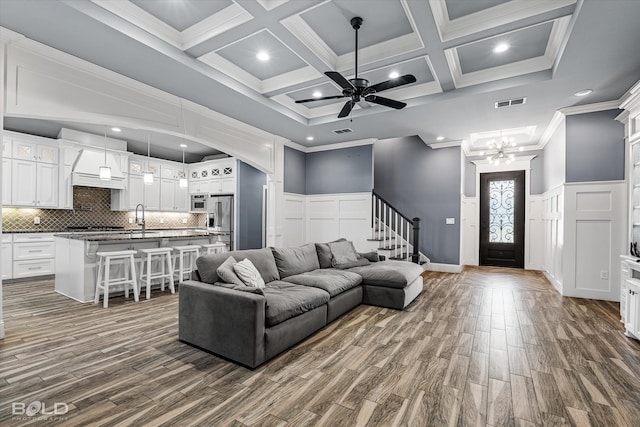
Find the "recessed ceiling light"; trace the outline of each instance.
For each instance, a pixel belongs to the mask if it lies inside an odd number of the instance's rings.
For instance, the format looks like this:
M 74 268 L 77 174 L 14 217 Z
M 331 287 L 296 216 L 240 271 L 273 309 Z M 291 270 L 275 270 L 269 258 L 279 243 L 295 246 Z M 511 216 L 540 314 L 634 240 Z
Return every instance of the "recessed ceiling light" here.
M 396 71 L 392 71 L 389 75 L 388 77 L 391 79 L 395 79 L 399 77 L 400 76 L 398 72 Z
M 591 89 L 586 89 L 575 93 L 574 96 L 581 97 L 586 96 L 592 93 L 594 91 Z
M 439 136 L 435 139 L 438 141 L 441 141 L 445 139 L 445 137 L 443 136 Z
M 313 141 L 314 139 L 314 137 L 313 136 L 310 136 L 306 137 L 306 140 L 309 141 Z
M 117 127 L 113 127 L 110 129 L 114 132 L 121 132 L 122 130 L 121 128 Z
M 182 148 L 187 148 L 187 144 L 180 144 L 179 146 Z
M 510 48 L 509 44 L 505 43 L 501 43 L 497 45 L 496 45 L 493 50 L 494 53 L 502 53 L 506 51 Z
M 320 98 L 322 95 L 323 94 L 319 91 L 314 91 L 312 95 L 312 96 L 316 98 Z
M 258 59 L 262 61 L 267 61 L 270 59 L 270 55 L 265 51 L 259 51 L 256 56 L 257 58 Z

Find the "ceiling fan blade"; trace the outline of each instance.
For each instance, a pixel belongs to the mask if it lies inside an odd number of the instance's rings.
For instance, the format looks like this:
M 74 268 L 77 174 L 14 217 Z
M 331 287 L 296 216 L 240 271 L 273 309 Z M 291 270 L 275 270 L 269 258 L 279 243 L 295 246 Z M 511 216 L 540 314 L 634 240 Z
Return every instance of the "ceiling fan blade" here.
M 393 79 L 378 83 L 368 88 L 369 90 L 373 90 L 375 92 L 379 92 L 400 86 L 416 82 L 416 77 L 410 74 L 407 74 L 394 79 Z
M 396 109 L 400 109 L 404 108 L 407 104 L 406 103 L 387 98 L 374 95 L 368 95 L 365 99 L 366 101 Z
M 331 99 L 336 99 L 343 98 L 346 96 L 342 95 L 339 95 L 335 96 L 330 96 L 315 98 L 298 100 L 294 102 L 297 103 L 304 103 L 314 101 L 326 100 Z
M 346 90 L 355 90 L 355 87 L 343 76 L 339 73 L 334 71 L 328 71 L 324 74 L 331 79 L 336 83 L 342 88 Z
M 338 115 L 338 118 L 342 118 L 347 117 L 350 113 L 352 109 L 354 104 L 352 100 L 350 100 L 345 103 L 345 104 Z

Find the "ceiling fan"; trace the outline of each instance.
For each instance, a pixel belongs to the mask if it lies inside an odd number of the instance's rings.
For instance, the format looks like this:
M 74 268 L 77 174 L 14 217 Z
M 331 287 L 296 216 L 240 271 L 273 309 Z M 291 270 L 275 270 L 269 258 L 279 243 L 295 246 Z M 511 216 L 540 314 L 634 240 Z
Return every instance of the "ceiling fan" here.
M 377 95 L 377 93 L 386 90 L 400 86 L 416 82 L 415 76 L 408 74 L 400 76 L 396 78 L 384 81 L 371 86 L 370 87 L 368 79 L 358 78 L 358 32 L 363 22 L 362 17 L 355 17 L 350 20 L 351 25 L 355 31 L 355 76 L 351 79 L 346 79 L 341 73 L 334 71 L 328 71 L 324 74 L 331 79 L 342 88 L 342 95 L 321 97 L 308 99 L 297 100 L 296 103 L 303 103 L 329 99 L 350 98 L 345 104 L 338 115 L 338 118 L 343 118 L 348 116 L 356 103 L 362 100 L 396 109 L 401 109 L 405 107 L 406 103 L 383 97 Z

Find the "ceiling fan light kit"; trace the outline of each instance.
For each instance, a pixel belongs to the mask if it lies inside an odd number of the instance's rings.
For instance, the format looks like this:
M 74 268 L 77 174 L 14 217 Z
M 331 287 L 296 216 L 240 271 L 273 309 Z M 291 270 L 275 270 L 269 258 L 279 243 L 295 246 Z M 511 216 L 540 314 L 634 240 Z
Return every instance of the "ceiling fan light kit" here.
M 379 92 L 408 84 L 416 82 L 416 77 L 410 74 L 398 76 L 371 86 L 368 80 L 363 78 L 358 78 L 358 31 L 363 23 L 362 17 L 353 17 L 350 22 L 352 27 L 355 31 L 355 67 L 354 78 L 350 79 L 346 79 L 343 75 L 335 71 L 328 71 L 324 74 L 332 80 L 342 88 L 342 95 L 335 96 L 317 97 L 307 99 L 297 100 L 296 103 L 303 103 L 322 100 L 346 98 L 350 98 L 344 105 L 338 115 L 338 118 L 348 117 L 356 103 L 362 100 L 373 103 L 396 109 L 401 109 L 405 107 L 406 103 L 383 97 L 376 95 Z

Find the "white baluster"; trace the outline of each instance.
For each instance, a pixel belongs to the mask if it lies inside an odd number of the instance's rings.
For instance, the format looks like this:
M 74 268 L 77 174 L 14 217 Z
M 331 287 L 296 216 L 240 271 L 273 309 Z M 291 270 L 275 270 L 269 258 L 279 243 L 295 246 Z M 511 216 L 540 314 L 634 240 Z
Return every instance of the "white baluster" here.
M 411 230 L 409 229 L 411 229 L 409 221 L 407 219 L 406 230 L 406 239 L 407 243 L 406 260 L 408 261 L 410 260 L 409 251 L 409 238 Z
M 372 194 L 372 218 L 371 216 L 372 225 L 371 238 L 374 239 L 376 238 L 375 234 L 375 230 L 376 226 L 375 227 L 376 222 L 375 209 L 376 204 L 376 200 L 377 198 L 375 194 Z
M 395 216 L 394 228 L 395 244 L 396 248 L 395 249 L 395 256 L 397 259 L 398 255 L 398 214 L 396 211 Z

